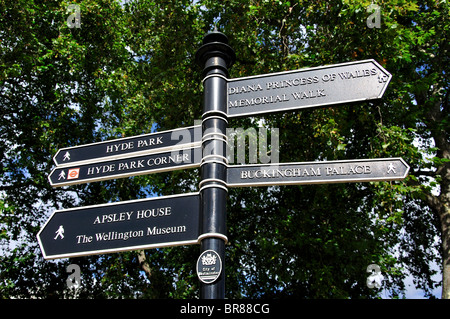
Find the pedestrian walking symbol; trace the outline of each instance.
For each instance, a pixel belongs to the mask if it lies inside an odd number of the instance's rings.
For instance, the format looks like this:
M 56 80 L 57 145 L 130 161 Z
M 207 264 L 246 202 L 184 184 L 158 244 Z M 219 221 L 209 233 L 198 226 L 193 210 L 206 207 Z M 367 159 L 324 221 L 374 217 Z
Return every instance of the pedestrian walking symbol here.
M 388 174 L 392 173 L 391 172 L 395 174 L 396 174 L 396 170 L 393 164 L 394 163 L 390 163 L 388 167 L 387 175 Z
M 64 156 L 63 159 L 63 161 L 69 160 L 70 162 L 70 155 L 69 151 L 67 151 Z
M 56 233 L 56 235 L 54 239 L 55 240 L 59 237 L 57 236 L 61 237 L 62 240 L 64 237 L 64 229 L 62 225 L 60 225 L 58 229 L 55 233 Z
M 65 177 L 65 173 L 63 169 L 59 175 L 58 180 L 65 179 L 66 175 Z

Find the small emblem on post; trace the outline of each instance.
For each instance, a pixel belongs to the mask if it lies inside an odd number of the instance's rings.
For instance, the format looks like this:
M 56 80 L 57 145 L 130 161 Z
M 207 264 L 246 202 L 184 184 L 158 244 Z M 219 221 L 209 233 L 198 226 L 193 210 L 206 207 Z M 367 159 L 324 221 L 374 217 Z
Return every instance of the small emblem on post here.
M 216 251 L 212 250 L 208 250 L 203 252 L 198 259 L 196 268 L 198 277 L 201 282 L 208 284 L 212 283 L 218 279 L 221 273 L 222 269 L 222 263 L 221 259 L 219 255 Z

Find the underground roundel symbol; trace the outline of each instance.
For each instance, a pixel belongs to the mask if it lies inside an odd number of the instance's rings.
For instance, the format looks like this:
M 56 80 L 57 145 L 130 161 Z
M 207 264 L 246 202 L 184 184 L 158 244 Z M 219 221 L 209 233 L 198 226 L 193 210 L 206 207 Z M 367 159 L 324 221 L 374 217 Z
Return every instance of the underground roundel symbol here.
M 75 168 L 73 169 L 69 169 L 68 174 L 68 175 L 67 179 L 77 179 L 79 177 L 80 169 L 81 168 Z

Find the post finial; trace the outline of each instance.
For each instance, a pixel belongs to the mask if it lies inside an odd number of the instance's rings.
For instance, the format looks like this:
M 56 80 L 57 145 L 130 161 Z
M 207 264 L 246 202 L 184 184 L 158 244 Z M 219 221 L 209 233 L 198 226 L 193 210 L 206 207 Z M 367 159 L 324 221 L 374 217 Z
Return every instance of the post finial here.
M 213 31 L 209 32 L 204 36 L 203 40 L 203 44 L 196 53 L 196 61 L 199 65 L 204 66 L 206 61 L 213 56 L 218 56 L 222 57 L 225 61 L 228 68 L 235 62 L 236 56 L 234 51 L 228 44 L 228 40 L 227 36 L 223 33 L 217 30 L 217 26 L 215 26 Z

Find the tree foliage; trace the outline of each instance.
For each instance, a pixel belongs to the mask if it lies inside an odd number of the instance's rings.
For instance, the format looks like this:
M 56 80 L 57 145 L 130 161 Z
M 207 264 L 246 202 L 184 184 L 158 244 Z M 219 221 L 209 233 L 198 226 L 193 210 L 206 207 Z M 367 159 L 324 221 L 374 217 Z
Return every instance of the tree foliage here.
M 326 107 L 263 116 L 263 126 L 280 129 L 280 162 L 392 157 L 402 157 L 412 168 L 406 181 L 229 189 L 227 221 L 229 243 L 226 248 L 226 295 L 231 298 L 375 298 L 381 291 L 366 287 L 366 267 L 373 263 L 380 265 L 385 279 L 383 286 L 388 296 L 404 297 L 404 278 L 411 273 L 416 286 L 431 298 L 433 289 L 443 284 L 443 297 L 450 298 L 449 125 L 448 105 L 449 93 L 449 7 L 446 1 L 385 0 L 379 2 L 381 28 L 368 28 L 367 19 L 373 12 L 367 9 L 372 1 L 280 1 L 258 0 L 198 1 L 178 0 L 152 1 L 76 0 L 72 1 L 0 0 L 0 140 L 2 172 L 0 183 L 0 295 L 4 298 L 22 297 L 59 298 L 74 296 L 66 287 L 66 265 L 75 263 L 81 266 L 82 286 L 78 292 L 79 298 L 194 298 L 200 293 L 194 265 L 200 251 L 196 245 L 50 261 L 43 260 L 36 239 L 37 232 L 52 210 L 161 195 L 188 193 L 198 188 L 199 172 L 194 169 L 52 189 L 46 179 L 53 166 L 52 157 L 59 148 L 192 125 L 201 118 L 202 100 L 201 69 L 193 59 L 204 35 L 216 25 L 228 36 L 237 58 L 229 77 L 246 76 L 374 58 L 394 76 L 381 101 Z M 68 4 L 79 4 L 82 28 L 68 28 Z M 256 127 L 262 123 L 260 117 L 229 120 L 229 127 Z M 443 281 L 436 281 L 432 263 L 440 264 Z

